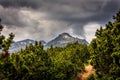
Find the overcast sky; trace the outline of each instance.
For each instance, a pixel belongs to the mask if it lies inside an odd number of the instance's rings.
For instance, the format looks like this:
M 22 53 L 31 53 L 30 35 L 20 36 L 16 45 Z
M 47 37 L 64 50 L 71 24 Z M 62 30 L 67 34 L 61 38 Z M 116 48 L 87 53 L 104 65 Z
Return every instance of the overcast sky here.
M 120 0 L 0 0 L 0 16 L 2 20 L 2 24 L 3 24 L 5 28 L 4 29 L 3 34 L 7 35 L 11 32 L 12 32 L 16 35 L 15 40 L 17 41 L 28 38 L 30 39 L 39 40 L 43 40 L 48 41 L 54 38 L 59 34 L 65 32 L 71 33 L 70 34 L 81 38 L 81 37 L 86 39 L 89 43 L 94 36 L 95 30 L 101 26 L 104 26 L 108 21 L 112 20 L 112 16 L 120 9 Z

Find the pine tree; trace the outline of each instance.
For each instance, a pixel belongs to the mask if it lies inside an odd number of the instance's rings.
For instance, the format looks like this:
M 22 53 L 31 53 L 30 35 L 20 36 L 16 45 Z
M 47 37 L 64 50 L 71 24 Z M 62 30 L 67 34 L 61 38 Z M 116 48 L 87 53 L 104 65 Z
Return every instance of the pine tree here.
M 97 29 L 95 36 L 96 34 L 96 38 L 92 40 L 91 44 L 90 44 L 89 48 L 91 55 L 91 63 L 94 67 L 96 70 L 97 77 L 101 79 L 102 80 L 102 79 L 107 80 L 118 80 L 120 78 L 119 73 L 120 75 L 120 11 L 118 11 L 118 13 L 113 17 L 114 21 L 115 22 L 109 22 L 106 24 L 106 28 L 104 29 L 101 27 L 98 31 Z
M 12 33 L 10 33 L 8 38 L 5 38 L 5 36 L 1 34 L 2 29 L 4 28 L 1 24 L 1 18 L 0 21 L 0 50 L 1 48 L 4 54 L 3 53 L 3 57 L 8 58 L 9 56 L 9 51 L 8 51 L 10 47 L 12 42 L 13 42 L 14 34 Z

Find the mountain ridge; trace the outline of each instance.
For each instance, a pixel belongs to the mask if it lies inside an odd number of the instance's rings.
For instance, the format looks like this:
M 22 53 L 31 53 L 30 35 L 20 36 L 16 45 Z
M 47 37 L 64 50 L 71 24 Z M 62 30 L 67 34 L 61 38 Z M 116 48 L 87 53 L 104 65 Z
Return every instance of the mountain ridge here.
M 73 43 L 77 41 L 79 42 L 77 43 L 84 44 L 90 44 L 84 39 L 80 39 L 76 37 L 71 36 L 69 33 L 62 33 L 60 34 L 55 38 L 49 41 L 50 42 L 45 42 L 44 40 L 40 40 L 40 41 L 44 46 L 45 50 L 46 49 L 51 47 L 51 45 L 55 47 L 57 46 L 60 47 L 66 46 L 68 43 Z M 18 41 L 13 43 L 10 48 L 10 52 L 16 52 L 22 49 L 25 49 L 26 46 L 30 44 L 34 44 L 35 42 L 35 40 L 29 39 L 23 39 L 25 40 Z
M 77 41 L 79 42 L 77 43 L 84 44 L 90 44 L 84 39 L 80 39 L 76 37 L 74 37 L 67 33 L 63 33 L 61 34 L 60 34 L 55 38 L 52 40 L 48 42 L 46 46 L 49 47 L 52 45 L 55 46 L 62 47 L 68 44 L 69 43 L 73 43 Z

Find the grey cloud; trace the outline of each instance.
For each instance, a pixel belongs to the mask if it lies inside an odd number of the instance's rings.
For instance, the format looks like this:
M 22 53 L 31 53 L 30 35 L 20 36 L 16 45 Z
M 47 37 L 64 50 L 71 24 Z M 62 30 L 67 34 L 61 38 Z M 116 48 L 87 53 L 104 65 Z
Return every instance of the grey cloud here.
M 52 22 L 57 21 L 56 24 L 58 23 L 58 25 L 51 25 L 49 33 L 52 34 L 56 34 L 61 31 L 61 32 L 65 30 L 66 29 L 72 28 L 74 33 L 78 35 L 84 36 L 85 33 L 84 30 L 83 26 L 88 23 L 91 22 L 97 22 L 103 24 L 104 24 L 109 20 L 111 19 L 112 15 L 114 15 L 116 11 L 120 8 L 120 0 L 0 0 L 0 6 L 1 4 L 2 8 L 0 8 L 0 15 L 4 21 L 4 24 L 9 25 L 13 25 L 17 27 L 19 26 L 21 27 L 25 27 L 23 26 L 31 27 L 29 28 L 33 30 L 29 30 L 30 33 L 34 33 L 36 30 L 37 29 L 38 33 L 40 31 L 41 33 L 45 31 L 45 28 L 40 28 L 38 27 L 42 25 L 36 20 L 42 20 L 40 19 L 42 18 L 37 18 L 39 19 L 35 20 L 31 18 L 22 19 L 21 13 L 20 12 L 21 8 L 31 9 L 31 11 L 34 10 L 39 13 L 39 12 L 43 12 L 47 13 L 47 16 L 43 18 L 45 19 L 43 20 L 54 21 Z M 61 24 L 57 22 L 62 22 L 60 21 L 65 22 Z M 27 19 L 29 22 L 24 21 Z M 33 29 L 34 28 L 30 28 L 34 26 L 35 28 Z M 49 30 L 48 28 L 47 30 Z M 54 33 L 53 31 L 54 29 Z
M 10 26 L 18 26 L 25 25 L 21 22 L 23 21 L 20 21 L 19 10 L 11 8 L 3 8 L 1 5 L 0 7 L 0 18 L 2 19 L 2 23 Z
M 22 7 L 26 7 L 39 8 L 41 5 L 42 0 L 0 0 L 0 4 L 4 7 L 13 7 L 17 8 Z

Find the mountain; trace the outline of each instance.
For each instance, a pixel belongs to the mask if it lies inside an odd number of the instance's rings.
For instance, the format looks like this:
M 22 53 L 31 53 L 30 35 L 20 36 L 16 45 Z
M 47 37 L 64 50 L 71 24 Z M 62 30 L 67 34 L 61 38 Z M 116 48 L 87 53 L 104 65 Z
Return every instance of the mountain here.
M 73 43 L 77 41 L 81 44 L 88 44 L 88 42 L 84 39 L 82 39 L 76 38 L 67 33 L 63 33 L 61 34 L 57 37 L 46 44 L 45 47 L 47 47 L 47 48 L 51 46 L 51 45 L 56 46 L 62 47 L 68 44 L 69 43 Z
M 34 44 L 36 42 L 34 40 L 30 39 L 27 39 L 19 41 L 13 43 L 10 48 L 9 50 L 12 54 L 12 52 L 16 52 L 22 49 L 25 49 L 26 46 L 30 44 Z M 44 46 L 46 43 L 46 42 L 42 40 L 40 41 Z
M 16 52 L 22 49 L 23 49 L 28 45 L 32 43 L 33 45 L 35 41 L 30 39 L 26 39 L 24 40 L 18 41 L 13 43 L 10 48 L 9 51 L 12 52 Z
M 43 40 L 40 40 L 40 41 L 44 46 L 45 49 L 50 47 L 51 45 L 56 46 L 62 47 L 68 44 L 69 43 L 73 43 L 77 41 L 81 44 L 88 44 L 88 42 L 84 39 L 80 39 L 76 37 L 74 37 L 67 33 L 63 33 L 59 35 L 54 39 L 52 40 L 47 43 Z M 10 50 L 9 48 L 10 53 L 20 51 L 18 50 L 25 49 L 26 46 L 30 44 L 34 44 L 36 42 L 34 40 L 30 39 L 26 39 L 24 40 L 18 41 L 13 43 L 10 48 Z

